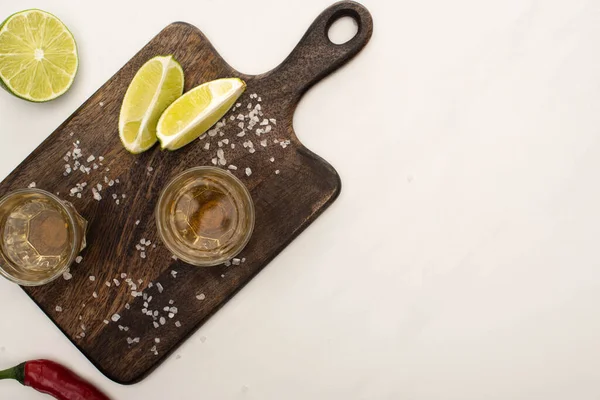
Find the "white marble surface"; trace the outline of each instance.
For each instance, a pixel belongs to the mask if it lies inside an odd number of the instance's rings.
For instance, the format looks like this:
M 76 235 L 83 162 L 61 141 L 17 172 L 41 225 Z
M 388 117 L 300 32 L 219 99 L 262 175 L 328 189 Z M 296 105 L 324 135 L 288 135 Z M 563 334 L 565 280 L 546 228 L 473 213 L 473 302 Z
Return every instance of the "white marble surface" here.
M 395 399 L 524 399 L 598 399 L 600 395 L 600 245 L 600 2 L 591 0 L 365 0 L 374 15 L 375 33 L 369 47 L 348 66 L 310 91 L 298 109 L 294 123 L 300 139 L 337 168 L 345 185 L 340 199 L 221 311 L 168 360 L 142 383 L 128 387 L 116 385 L 102 376 L 15 285 L 0 281 L 0 367 L 36 357 L 49 357 L 73 367 L 116 399 Z M 273 0 L 117 1 L 0 1 L 0 17 L 27 7 L 45 8 L 61 17 L 75 33 L 81 50 L 81 70 L 73 90 L 62 99 L 43 105 L 30 104 L 0 93 L 0 176 L 5 175 L 159 30 L 173 20 L 186 20 L 200 27 L 226 59 L 245 73 L 261 73 L 281 62 L 317 14 L 329 4 L 328 0 L 280 1 Z M 0 397 L 10 399 L 47 398 L 11 382 L 0 383 Z

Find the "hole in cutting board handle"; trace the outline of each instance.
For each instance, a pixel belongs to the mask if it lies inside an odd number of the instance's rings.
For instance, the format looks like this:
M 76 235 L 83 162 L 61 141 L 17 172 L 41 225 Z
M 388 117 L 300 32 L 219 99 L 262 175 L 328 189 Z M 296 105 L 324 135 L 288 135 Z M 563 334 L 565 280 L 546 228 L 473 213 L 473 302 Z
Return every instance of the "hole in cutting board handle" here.
M 334 19 L 330 24 L 328 30 L 328 37 L 331 43 L 338 45 L 342 45 L 350 41 L 357 36 L 359 27 L 357 20 L 351 16 L 345 15 Z
M 350 8 L 337 10 L 329 19 L 327 22 L 325 31 L 328 41 L 334 45 L 341 46 L 350 43 L 359 36 L 363 27 L 361 21 L 361 17 L 357 11 Z

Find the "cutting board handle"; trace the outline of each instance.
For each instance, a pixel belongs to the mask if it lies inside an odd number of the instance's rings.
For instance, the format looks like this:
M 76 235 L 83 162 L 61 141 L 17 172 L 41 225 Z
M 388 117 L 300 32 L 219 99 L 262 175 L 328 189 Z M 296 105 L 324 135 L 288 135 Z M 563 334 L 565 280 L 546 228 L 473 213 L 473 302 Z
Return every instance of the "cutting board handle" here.
M 273 85 L 280 94 L 294 98 L 299 98 L 313 85 L 349 61 L 366 46 L 372 36 L 373 26 L 372 16 L 364 6 L 354 1 L 341 1 L 332 5 L 319 15 L 296 47 L 284 62 L 269 74 L 275 81 Z M 335 21 L 346 16 L 353 18 L 359 27 L 355 36 L 344 44 L 335 44 L 329 39 L 328 32 Z

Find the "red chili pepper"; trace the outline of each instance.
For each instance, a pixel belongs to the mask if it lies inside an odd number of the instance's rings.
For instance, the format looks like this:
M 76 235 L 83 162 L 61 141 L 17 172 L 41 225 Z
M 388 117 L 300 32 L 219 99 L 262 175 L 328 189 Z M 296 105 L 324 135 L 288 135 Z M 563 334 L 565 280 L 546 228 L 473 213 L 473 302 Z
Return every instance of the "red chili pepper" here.
M 60 400 L 111 400 L 89 383 L 83 380 L 73 372 L 59 364 L 48 360 L 32 360 L 11 368 L 0 372 L 0 379 L 15 379 L 25 386 L 29 386 L 40 392 L 51 395 Z

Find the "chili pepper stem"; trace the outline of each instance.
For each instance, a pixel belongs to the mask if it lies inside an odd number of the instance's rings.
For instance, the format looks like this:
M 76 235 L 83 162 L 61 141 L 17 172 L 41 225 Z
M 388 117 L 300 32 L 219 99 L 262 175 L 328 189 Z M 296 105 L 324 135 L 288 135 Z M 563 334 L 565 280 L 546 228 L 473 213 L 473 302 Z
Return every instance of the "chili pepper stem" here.
M 25 362 L 14 367 L 4 370 L 0 371 L 0 380 L 7 379 L 12 379 L 16 380 L 22 384 L 24 384 L 25 368 Z

